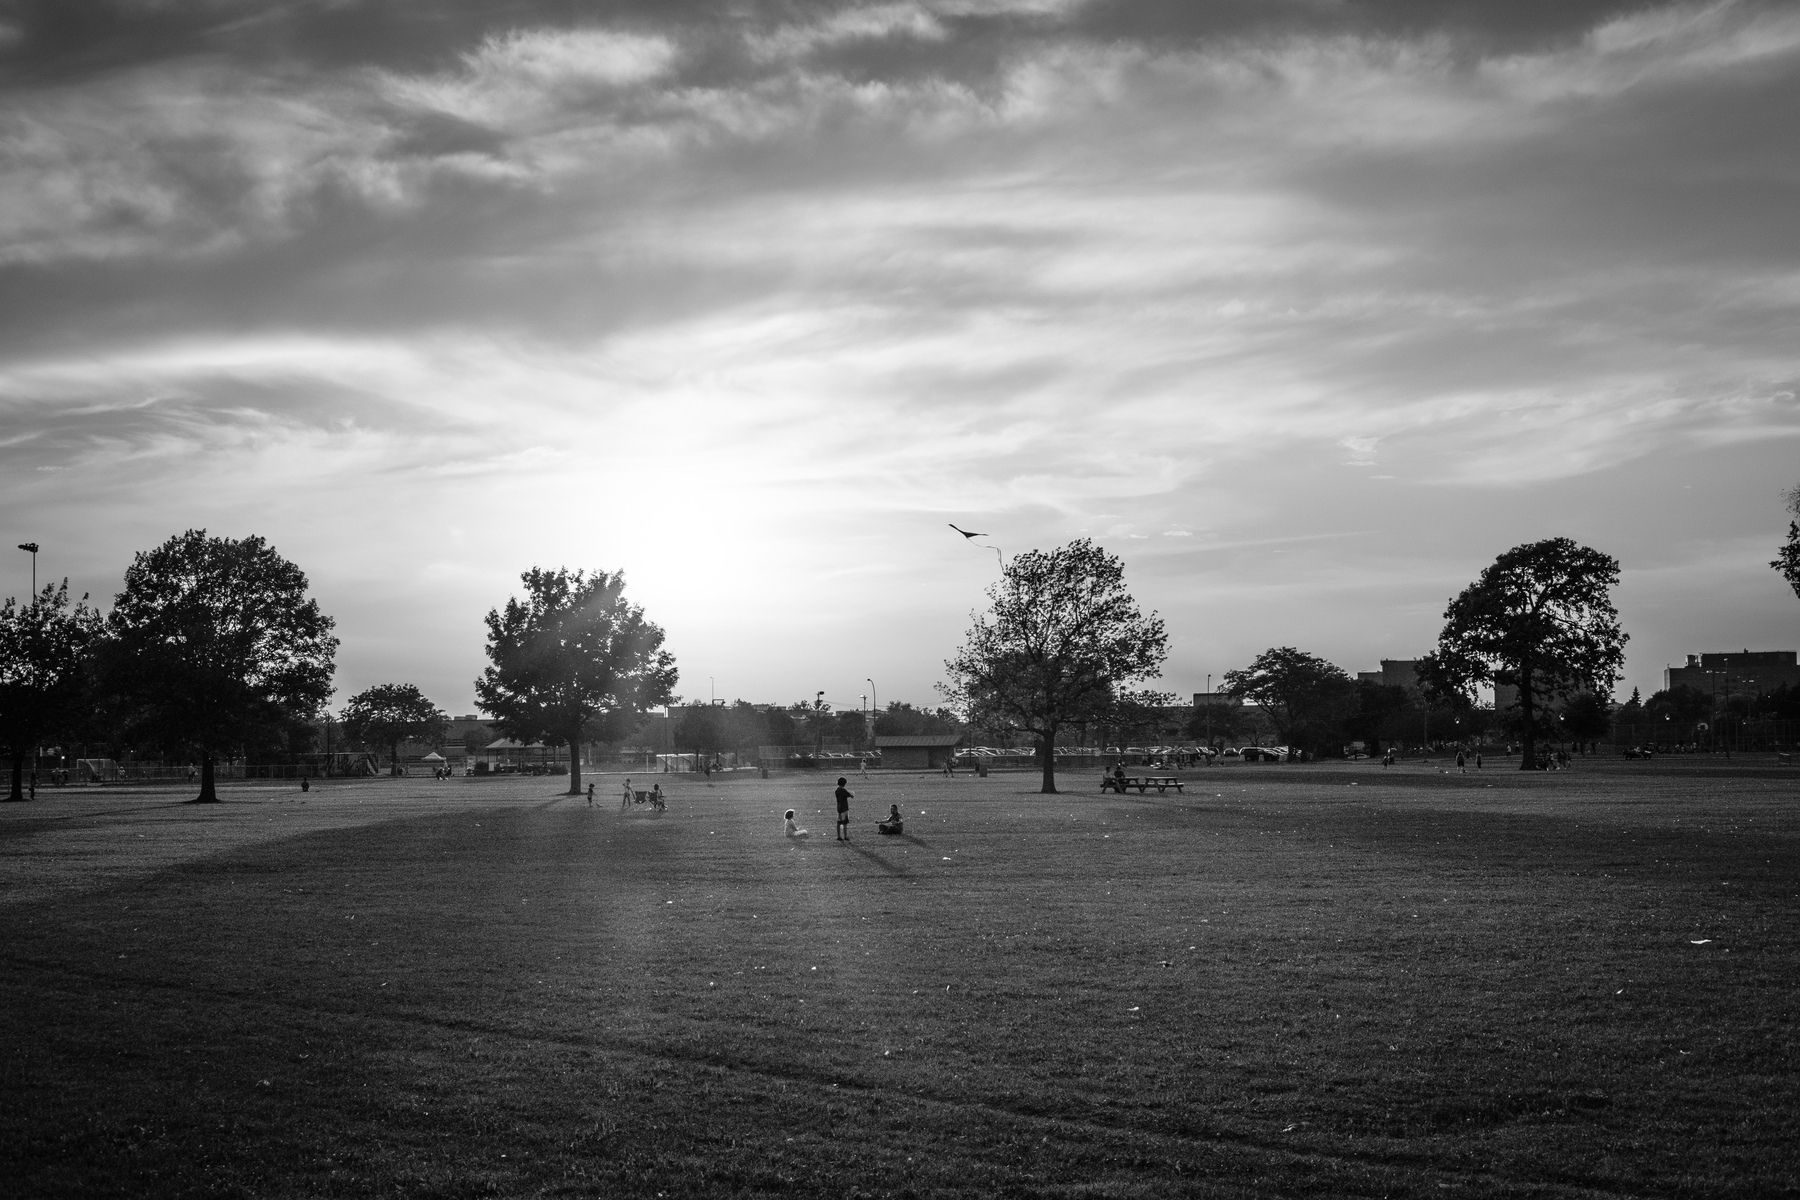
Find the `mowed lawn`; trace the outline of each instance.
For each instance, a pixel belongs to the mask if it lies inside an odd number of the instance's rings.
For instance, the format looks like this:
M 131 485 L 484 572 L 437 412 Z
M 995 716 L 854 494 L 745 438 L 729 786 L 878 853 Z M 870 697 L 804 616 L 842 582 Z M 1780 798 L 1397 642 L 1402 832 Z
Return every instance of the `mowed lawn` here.
M 1800 1194 L 1800 777 L 1768 770 L 1735 775 L 1642 764 L 1526 776 L 1494 765 L 1464 776 L 1425 766 L 1237 766 L 1191 771 L 1185 795 L 1101 796 L 1084 771 L 1042 797 L 1033 776 L 853 778 L 853 841 L 833 841 L 830 777 L 668 778 L 669 811 L 619 810 L 617 777 L 600 776 L 596 806 L 558 795 L 557 780 L 407 781 L 230 790 L 221 806 L 178 805 L 174 794 L 64 792 L 0 811 L 0 1188 L 5 1196 L 1497 1196 L 1772 1196 Z M 874 833 L 890 802 L 907 816 L 903 838 Z M 780 836 L 787 806 L 813 834 L 802 846 Z

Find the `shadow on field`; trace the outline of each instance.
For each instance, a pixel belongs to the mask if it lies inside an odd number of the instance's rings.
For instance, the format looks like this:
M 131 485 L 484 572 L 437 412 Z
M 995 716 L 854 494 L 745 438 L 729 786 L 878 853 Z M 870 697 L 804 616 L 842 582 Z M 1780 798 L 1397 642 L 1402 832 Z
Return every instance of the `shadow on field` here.
M 902 876 L 909 874 L 905 867 L 895 864 L 878 852 L 866 849 L 855 840 L 851 840 L 846 843 L 859 855 L 891 874 Z M 901 835 L 903 840 L 916 842 L 916 839 L 908 838 Z

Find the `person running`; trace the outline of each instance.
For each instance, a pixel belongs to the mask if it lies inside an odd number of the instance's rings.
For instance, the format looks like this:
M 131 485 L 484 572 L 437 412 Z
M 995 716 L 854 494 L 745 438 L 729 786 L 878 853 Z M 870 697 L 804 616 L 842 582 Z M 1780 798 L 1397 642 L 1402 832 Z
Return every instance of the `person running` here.
M 854 794 L 847 789 L 847 777 L 838 777 L 837 786 L 834 793 L 837 807 L 837 832 L 838 840 L 849 840 L 849 802 Z

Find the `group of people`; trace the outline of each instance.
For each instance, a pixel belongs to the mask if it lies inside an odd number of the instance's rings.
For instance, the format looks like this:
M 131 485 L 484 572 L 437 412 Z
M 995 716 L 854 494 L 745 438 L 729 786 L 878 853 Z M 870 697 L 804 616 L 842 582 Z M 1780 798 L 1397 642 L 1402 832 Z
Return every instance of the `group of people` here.
M 630 778 L 626 778 L 624 782 L 621 806 L 622 810 L 627 809 L 634 803 L 646 803 L 659 812 L 666 808 L 665 796 L 658 782 L 647 792 L 639 792 L 634 789 Z M 586 794 L 588 806 L 593 807 L 595 796 L 595 785 L 591 782 L 587 785 Z
M 855 795 L 847 788 L 847 777 L 839 777 L 834 794 L 837 812 L 836 831 L 838 841 L 850 841 L 849 824 L 849 802 Z M 890 805 L 889 817 L 876 825 L 880 834 L 901 834 L 905 825 L 897 805 Z M 799 840 L 810 838 L 809 831 L 797 826 L 794 809 L 787 809 L 784 815 L 784 831 L 787 838 Z

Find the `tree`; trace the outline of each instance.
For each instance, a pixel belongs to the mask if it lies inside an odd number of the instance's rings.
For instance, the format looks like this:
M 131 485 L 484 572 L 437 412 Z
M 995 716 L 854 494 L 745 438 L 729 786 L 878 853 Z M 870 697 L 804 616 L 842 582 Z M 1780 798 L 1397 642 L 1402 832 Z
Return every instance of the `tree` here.
M 75 730 L 88 706 L 91 652 L 104 630 L 102 615 L 88 606 L 85 594 L 70 608 L 66 578 L 60 585 L 46 584 L 30 604 L 18 605 L 10 596 L 0 608 L 0 733 L 11 759 L 9 801 L 23 801 L 24 762 L 48 738 L 65 736 Z
M 202 762 L 199 802 L 216 802 L 215 756 L 279 735 L 292 718 L 314 716 L 330 693 L 337 639 L 332 634 L 334 623 L 307 594 L 307 576 L 258 536 L 238 540 L 208 537 L 204 530 L 191 530 L 135 557 L 108 620 L 107 675 L 123 702 L 128 726 L 170 751 L 196 753 Z
M 1478 683 L 1516 687 L 1517 699 L 1510 708 L 1517 714 L 1522 745 L 1521 770 L 1535 767 L 1535 745 L 1551 702 L 1587 691 L 1606 697 L 1617 679 L 1627 635 L 1623 633 L 1609 595 L 1620 574 L 1616 560 L 1564 537 L 1518 546 L 1504 553 L 1448 606 L 1435 653 L 1421 675 L 1434 687 L 1471 698 Z
M 1214 697 L 1194 707 L 1184 732 L 1205 745 L 1216 748 L 1237 740 L 1251 725 L 1250 717 L 1239 702 L 1223 703 Z
M 987 590 L 992 606 L 985 617 L 978 616 L 955 657 L 945 662 L 950 679 L 938 688 L 975 726 L 1000 727 L 1033 734 L 1042 768 L 1042 793 L 1056 793 L 1053 746 L 1063 727 L 1102 720 L 1119 694 L 1135 681 L 1154 677 L 1166 655 L 1167 635 L 1159 615 L 1143 615 L 1124 586 L 1122 563 L 1084 538 L 1049 552 L 1031 551 L 1017 555 L 1004 567 L 1002 579 Z
M 616 741 L 644 709 L 670 703 L 678 674 L 672 655 L 662 648 L 665 632 L 625 599 L 623 573 L 533 569 L 520 575 L 527 594 L 487 614 L 489 665 L 475 685 L 480 706 L 509 738 L 570 747 L 570 795 L 581 792 L 580 746 L 584 738 Z
M 1246 668 L 1227 671 L 1223 677 L 1223 690 L 1228 695 L 1260 705 L 1272 723 L 1282 744 L 1317 752 L 1341 739 L 1343 722 L 1352 712 L 1356 696 L 1354 683 L 1347 673 L 1324 659 L 1292 647 L 1277 647 L 1264 651 Z
M 705 705 L 694 705 L 686 708 L 684 715 L 674 731 L 673 739 L 677 749 L 708 755 L 714 754 L 724 742 L 725 734 L 723 719 L 724 709 Z
M 350 738 L 367 746 L 383 746 L 390 750 L 390 769 L 398 769 L 398 746 L 403 741 L 434 743 L 443 736 L 449 720 L 448 714 L 439 709 L 413 684 L 378 684 L 367 689 L 348 700 L 339 718 Z
M 1713 698 L 1705 691 L 1690 684 L 1678 684 L 1672 688 L 1661 690 L 1653 694 L 1643 705 L 1643 717 L 1654 728 L 1660 728 L 1664 737 L 1677 736 L 1684 739 L 1692 736 L 1698 724 L 1707 720 L 1713 709 Z
M 1609 699 L 1598 693 L 1584 691 L 1570 698 L 1559 714 L 1564 732 L 1578 744 L 1578 748 L 1589 746 L 1610 735 L 1613 725 L 1613 713 Z
M 952 711 L 943 707 L 933 710 L 920 709 L 905 701 L 894 700 L 875 718 L 874 731 L 877 736 L 911 736 L 960 732 L 960 725 Z
M 1160 748 L 1175 700 L 1173 693 L 1147 690 L 1120 691 L 1101 720 L 1103 728 L 1108 730 L 1111 743 L 1121 747 L 1138 742 L 1155 742 Z M 1182 721 L 1176 720 L 1175 725 L 1179 728 Z
M 1800 520 L 1791 521 L 1786 542 L 1778 551 L 1777 557 L 1769 564 L 1785 578 L 1798 596 L 1800 596 Z M 1786 493 L 1787 510 L 1800 518 L 1800 485 Z
M 1403 741 L 1410 731 L 1420 731 L 1423 726 L 1419 711 L 1407 689 L 1397 685 L 1377 683 L 1371 680 L 1357 680 L 1354 685 L 1353 700 L 1350 712 L 1343 723 L 1347 741 L 1361 741 L 1371 753 L 1384 746 Z

